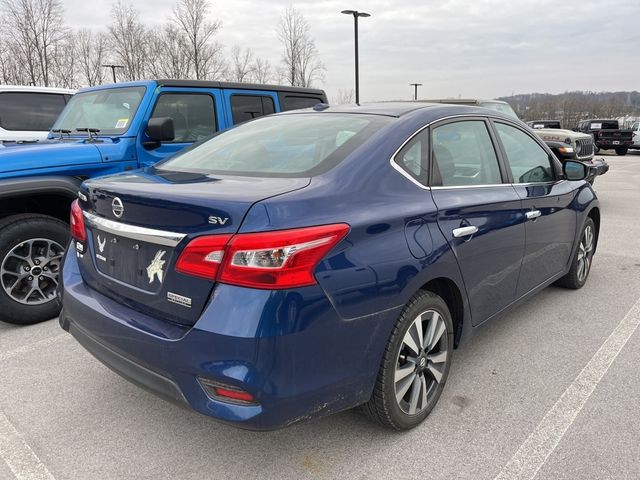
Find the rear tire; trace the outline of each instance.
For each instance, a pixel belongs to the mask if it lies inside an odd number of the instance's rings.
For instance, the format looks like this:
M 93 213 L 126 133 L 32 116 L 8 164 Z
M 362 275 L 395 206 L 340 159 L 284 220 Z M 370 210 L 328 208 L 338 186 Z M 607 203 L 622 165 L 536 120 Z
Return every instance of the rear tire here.
M 19 325 L 29 325 L 53 318 L 60 312 L 60 304 L 56 291 L 62 256 L 69 240 L 68 227 L 64 222 L 44 215 L 26 214 L 9 217 L 0 222 L 0 320 Z
M 591 269 L 592 261 L 597 239 L 597 234 L 593 220 L 591 218 L 587 218 L 582 230 L 579 244 L 574 255 L 570 270 L 566 275 L 555 282 L 557 285 L 565 288 L 576 289 L 582 288 L 586 282 Z
M 626 155 L 628 152 L 628 148 L 624 147 L 622 148 L 616 148 L 615 150 L 617 155 L 622 156 Z
M 388 428 L 399 430 L 407 430 L 419 425 L 429 414 L 436 404 L 446 383 L 452 359 L 454 333 L 452 318 L 447 305 L 442 298 L 432 292 L 420 291 L 414 295 L 404 308 L 398 319 L 385 350 L 372 396 L 363 407 L 364 412 L 373 420 Z

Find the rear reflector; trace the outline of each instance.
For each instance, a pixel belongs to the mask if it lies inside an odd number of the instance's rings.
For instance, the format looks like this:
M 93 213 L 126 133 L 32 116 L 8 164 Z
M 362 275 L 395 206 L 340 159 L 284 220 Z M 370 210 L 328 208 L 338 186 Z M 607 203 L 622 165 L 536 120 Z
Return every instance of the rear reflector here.
M 73 239 L 83 242 L 86 241 L 86 232 L 82 210 L 77 199 L 72 202 L 71 206 L 70 217 L 70 233 Z
M 215 381 L 198 377 L 199 382 L 210 398 L 222 401 L 227 401 L 231 403 L 254 405 L 257 403 L 254 397 L 248 392 L 237 387 L 228 385 Z
M 349 224 L 333 224 L 295 229 L 266 232 L 239 234 L 234 236 L 222 235 L 200 237 L 193 240 L 185 247 L 176 264 L 176 269 L 180 272 L 214 280 L 229 284 L 264 289 L 281 289 L 301 287 L 315 284 L 314 270 L 325 255 L 342 240 L 349 230 Z

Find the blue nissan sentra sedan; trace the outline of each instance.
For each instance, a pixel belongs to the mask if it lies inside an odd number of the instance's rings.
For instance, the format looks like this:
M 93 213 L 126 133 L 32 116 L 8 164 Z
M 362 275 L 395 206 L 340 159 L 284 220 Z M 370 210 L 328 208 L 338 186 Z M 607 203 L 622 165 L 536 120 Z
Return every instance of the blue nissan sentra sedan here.
M 257 119 L 220 134 L 148 169 L 85 181 L 71 212 L 72 242 L 65 259 L 60 288 L 63 301 L 60 323 L 94 356 L 122 376 L 163 397 L 230 424 L 249 429 L 267 430 L 362 405 L 371 418 L 392 429 L 410 429 L 424 420 L 436 404 L 447 379 L 455 347 L 481 325 L 554 282 L 576 290 L 586 283 L 599 236 L 600 209 L 583 164 L 568 161 L 563 167 L 544 144 L 523 123 L 497 112 L 475 107 L 407 103 L 315 108 Z

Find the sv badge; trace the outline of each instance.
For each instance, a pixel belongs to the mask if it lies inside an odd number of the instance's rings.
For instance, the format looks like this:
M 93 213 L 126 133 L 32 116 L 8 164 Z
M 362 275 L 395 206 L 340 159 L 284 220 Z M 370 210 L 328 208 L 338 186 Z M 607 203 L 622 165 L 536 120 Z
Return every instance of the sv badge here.
M 153 259 L 149 265 L 146 269 L 150 285 L 154 280 L 157 275 L 158 280 L 162 283 L 163 279 L 163 267 L 166 262 L 163 258 L 167 252 L 164 250 L 158 250 Z
M 229 218 L 227 217 L 221 218 L 223 217 L 213 216 L 209 216 L 207 221 L 211 224 L 218 225 L 224 225 L 228 222 Z

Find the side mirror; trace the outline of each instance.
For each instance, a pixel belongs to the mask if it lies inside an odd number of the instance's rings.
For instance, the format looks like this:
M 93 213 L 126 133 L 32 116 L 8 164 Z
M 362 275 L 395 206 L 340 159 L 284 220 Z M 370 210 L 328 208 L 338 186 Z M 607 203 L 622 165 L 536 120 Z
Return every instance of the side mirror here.
M 564 163 L 563 168 L 563 172 L 567 180 L 573 181 L 584 180 L 588 175 L 588 167 L 583 163 L 569 160 Z
M 149 119 L 146 131 L 147 135 L 152 142 L 157 143 L 165 141 L 173 141 L 175 137 L 175 132 L 173 119 L 170 117 L 158 117 Z

